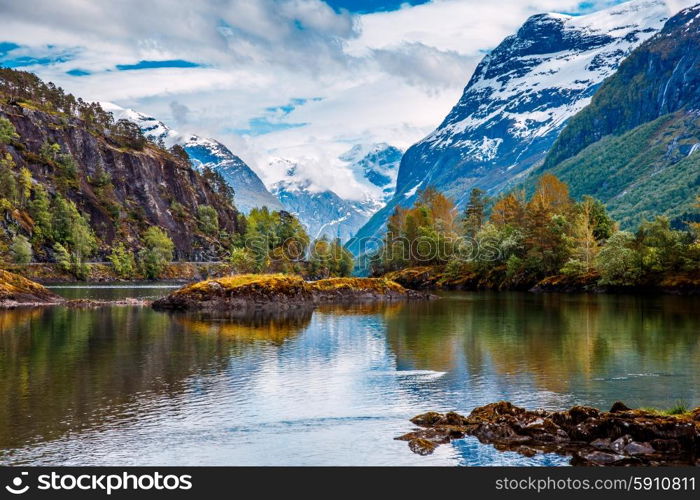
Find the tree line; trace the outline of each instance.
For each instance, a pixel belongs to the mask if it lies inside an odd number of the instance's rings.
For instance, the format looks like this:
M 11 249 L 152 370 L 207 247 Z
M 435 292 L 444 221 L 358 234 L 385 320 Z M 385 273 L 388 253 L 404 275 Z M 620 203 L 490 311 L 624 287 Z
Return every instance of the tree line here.
M 686 231 L 673 229 L 667 217 L 660 216 L 640 224 L 636 231 L 620 231 L 617 223 L 611 218 L 602 202 L 586 195 L 579 202 L 572 199 L 567 185 L 551 174 L 544 174 L 539 179 L 533 194 L 529 198 L 522 189 L 491 199 L 478 187 L 472 190 L 463 213 L 458 213 L 452 200 L 432 188 L 421 191 L 413 207 L 396 209 L 390 218 L 381 249 L 371 257 L 371 271 L 376 275 L 417 266 L 439 266 L 449 278 L 475 274 L 485 286 L 510 288 L 527 287 L 548 276 L 565 275 L 576 278 L 595 278 L 601 285 L 626 286 L 650 284 L 669 274 L 690 272 L 700 270 L 700 223 L 688 223 Z

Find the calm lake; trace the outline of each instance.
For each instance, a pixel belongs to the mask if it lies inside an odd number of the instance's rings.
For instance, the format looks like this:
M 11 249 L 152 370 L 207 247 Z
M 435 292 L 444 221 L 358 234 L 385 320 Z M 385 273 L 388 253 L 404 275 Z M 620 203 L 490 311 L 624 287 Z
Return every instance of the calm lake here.
M 438 448 L 433 456 L 421 457 L 410 452 L 406 443 L 392 439 L 412 429 L 409 418 L 427 410 L 470 412 L 475 406 L 505 399 L 524 406 L 561 409 L 578 403 L 607 409 L 617 399 L 629 405 L 666 407 L 681 401 L 696 406 L 700 403 L 700 298 L 563 295 L 539 295 L 524 293 L 451 293 L 434 302 L 322 309 L 289 317 L 218 318 L 160 313 L 140 307 L 107 307 L 89 310 L 55 308 L 0 311 L 0 464 L 93 465 L 552 465 L 569 463 L 566 458 L 548 455 L 526 458 L 511 452 L 501 453 L 471 437 Z M 69 297 L 112 298 L 161 296 L 170 289 L 146 284 L 140 287 L 94 288 L 57 287 L 55 291 Z

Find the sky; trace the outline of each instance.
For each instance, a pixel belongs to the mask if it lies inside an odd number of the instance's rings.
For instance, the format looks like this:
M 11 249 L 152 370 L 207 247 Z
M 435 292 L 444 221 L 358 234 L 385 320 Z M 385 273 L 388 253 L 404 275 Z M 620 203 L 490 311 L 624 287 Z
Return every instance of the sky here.
M 268 164 L 275 158 L 285 158 L 302 164 L 300 171 L 319 189 L 331 189 L 343 197 L 356 200 L 361 190 L 337 157 L 355 145 L 385 142 L 405 149 L 432 131 L 456 103 L 478 61 L 533 14 L 544 12 L 585 13 L 620 2 L 607 0 L 501 0 L 493 3 L 482 0 L 223 0 L 118 0 L 107 2 L 84 0 L 0 0 L 3 28 L 0 34 L 0 64 L 30 71 L 89 101 L 107 101 L 155 116 L 182 133 L 195 133 L 220 140 L 258 172 L 268 185 L 284 174 Z

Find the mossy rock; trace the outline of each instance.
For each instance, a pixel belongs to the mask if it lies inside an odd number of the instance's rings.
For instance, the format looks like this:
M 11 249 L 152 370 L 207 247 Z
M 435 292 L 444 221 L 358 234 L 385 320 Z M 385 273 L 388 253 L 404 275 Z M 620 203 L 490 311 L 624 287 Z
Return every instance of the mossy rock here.
M 47 289 L 43 286 L 18 275 L 0 269 L 0 307 L 14 307 L 24 305 L 51 304 L 63 302 L 62 298 Z

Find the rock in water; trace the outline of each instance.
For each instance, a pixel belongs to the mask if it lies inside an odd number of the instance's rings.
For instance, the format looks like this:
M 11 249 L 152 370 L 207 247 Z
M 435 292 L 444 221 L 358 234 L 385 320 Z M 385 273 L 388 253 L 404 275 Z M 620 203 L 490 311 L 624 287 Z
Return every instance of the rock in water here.
M 465 436 L 476 436 L 481 442 L 494 445 L 499 450 L 515 451 L 529 457 L 537 451 L 571 456 L 572 465 L 700 465 L 698 454 L 700 446 L 700 408 L 686 414 L 669 416 L 642 410 L 631 410 L 619 402 L 613 406 L 614 412 L 602 412 L 594 408 L 577 406 L 565 411 L 554 412 L 543 410 L 530 411 L 507 402 L 498 402 L 474 409 L 467 418 L 453 412 L 445 414 L 430 412 L 415 417 L 410 421 L 420 428 L 395 439 L 408 441 L 410 450 L 422 455 L 432 453 L 437 446 Z

